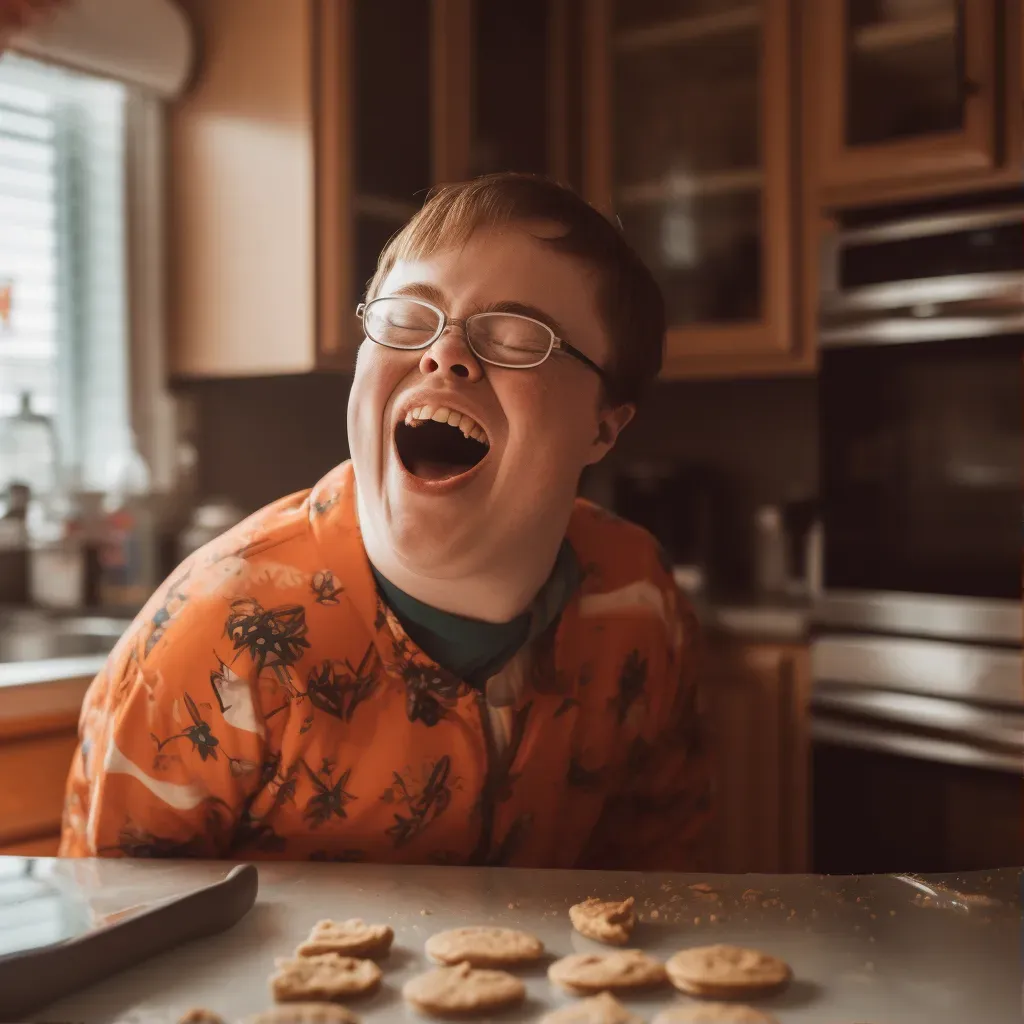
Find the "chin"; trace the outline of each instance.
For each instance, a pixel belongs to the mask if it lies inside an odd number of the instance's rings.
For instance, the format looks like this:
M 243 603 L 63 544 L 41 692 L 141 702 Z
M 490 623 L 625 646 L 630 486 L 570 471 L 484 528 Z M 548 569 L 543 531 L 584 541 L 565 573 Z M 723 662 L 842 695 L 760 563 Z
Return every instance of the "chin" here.
M 453 515 L 450 510 L 438 508 L 435 502 L 403 502 L 400 508 L 392 500 L 390 520 L 387 525 L 388 542 L 396 558 L 409 570 L 436 578 L 458 577 L 465 574 L 467 568 L 465 561 L 467 552 L 477 552 L 479 548 L 479 521 L 469 522 L 465 515 Z

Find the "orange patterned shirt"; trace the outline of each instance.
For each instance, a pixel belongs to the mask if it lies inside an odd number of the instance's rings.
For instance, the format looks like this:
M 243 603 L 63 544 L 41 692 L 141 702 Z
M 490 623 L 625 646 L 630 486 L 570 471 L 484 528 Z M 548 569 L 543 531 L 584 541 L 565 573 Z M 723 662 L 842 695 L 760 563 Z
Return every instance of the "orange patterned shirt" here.
M 61 851 L 64 856 L 135 855 L 692 870 L 706 869 L 709 778 L 695 675 L 696 626 L 651 535 L 579 500 L 566 535 L 581 564 L 582 581 L 559 617 L 478 690 L 434 663 L 413 644 L 376 590 L 358 529 L 352 466 L 345 462 L 308 491 L 277 501 L 188 558 L 150 600 L 89 688 L 80 718 L 80 743 L 68 782 Z

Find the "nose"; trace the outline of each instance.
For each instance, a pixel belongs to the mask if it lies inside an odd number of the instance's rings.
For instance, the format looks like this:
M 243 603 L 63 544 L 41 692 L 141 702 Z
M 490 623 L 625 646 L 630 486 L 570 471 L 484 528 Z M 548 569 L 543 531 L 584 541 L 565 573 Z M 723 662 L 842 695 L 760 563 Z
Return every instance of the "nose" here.
M 480 381 L 483 376 L 482 367 L 470 348 L 465 337 L 464 327 L 460 324 L 448 324 L 439 338 L 423 353 L 419 365 L 420 371 L 425 375 L 438 374 L 444 379 L 457 378 L 471 382 Z

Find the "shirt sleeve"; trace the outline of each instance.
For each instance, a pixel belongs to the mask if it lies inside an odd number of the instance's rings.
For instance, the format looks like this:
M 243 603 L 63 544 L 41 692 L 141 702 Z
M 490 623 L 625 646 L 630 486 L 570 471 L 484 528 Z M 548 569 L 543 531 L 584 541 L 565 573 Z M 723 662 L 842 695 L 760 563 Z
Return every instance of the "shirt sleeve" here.
M 651 658 L 652 671 L 647 681 L 649 710 L 646 725 L 630 743 L 619 785 L 610 792 L 579 866 L 612 870 L 669 871 L 705 871 L 712 868 L 712 779 L 706 710 L 701 683 L 701 647 L 696 616 L 670 579 L 662 590 L 666 600 L 667 643 L 658 658 Z
M 60 852 L 62 856 L 114 856 L 217 857 L 225 854 L 249 799 L 259 789 L 265 754 L 265 723 L 255 695 L 255 674 L 251 659 L 239 657 L 224 627 L 229 608 L 200 570 L 186 566 L 160 588 L 116 647 L 88 691 L 80 717 L 79 742 L 67 783 Z

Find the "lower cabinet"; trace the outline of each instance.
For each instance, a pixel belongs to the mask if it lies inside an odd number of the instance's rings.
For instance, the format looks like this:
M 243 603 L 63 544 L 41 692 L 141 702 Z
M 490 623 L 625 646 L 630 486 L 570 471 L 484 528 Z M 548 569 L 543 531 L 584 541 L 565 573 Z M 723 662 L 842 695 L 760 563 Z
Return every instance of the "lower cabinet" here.
M 0 723 L 0 778 L 5 782 L 0 788 L 0 855 L 55 856 L 58 849 L 66 779 L 77 744 L 77 721 L 75 716 L 43 720 L 9 721 Z
M 809 869 L 809 733 L 810 655 L 808 645 L 749 642 L 730 638 L 711 640 L 705 668 L 715 757 L 716 849 L 714 869 L 723 872 L 802 872 Z

